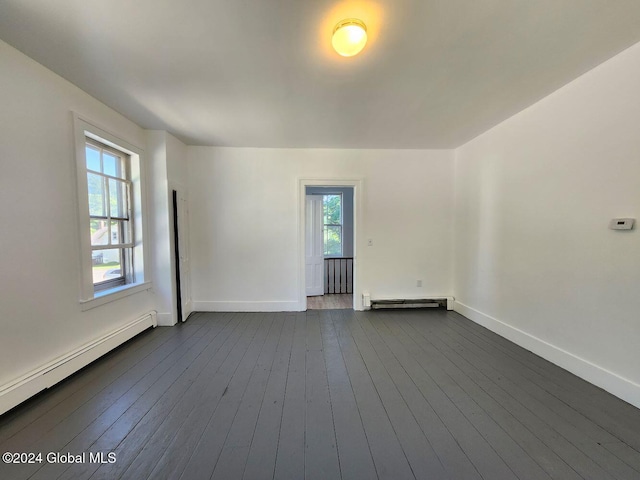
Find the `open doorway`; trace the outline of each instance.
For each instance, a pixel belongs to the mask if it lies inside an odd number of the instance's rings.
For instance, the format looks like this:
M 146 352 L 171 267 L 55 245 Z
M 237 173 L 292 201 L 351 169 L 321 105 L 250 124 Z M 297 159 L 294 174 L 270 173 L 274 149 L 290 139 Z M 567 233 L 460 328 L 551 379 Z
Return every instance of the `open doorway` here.
M 182 296 L 181 273 L 180 244 L 180 239 L 179 204 L 178 195 L 176 190 L 172 190 L 173 221 L 174 227 L 174 256 L 176 281 L 177 322 L 180 323 L 184 321 L 183 315 Z
M 190 282 L 190 269 L 188 227 L 188 204 L 183 191 L 172 189 L 173 238 L 173 260 L 175 275 L 175 293 L 177 321 L 178 323 L 186 321 L 192 309 Z
M 307 185 L 304 190 L 305 198 L 305 290 L 307 309 L 328 309 L 353 308 L 355 261 L 355 230 L 354 187 L 349 185 L 328 186 L 322 185 Z

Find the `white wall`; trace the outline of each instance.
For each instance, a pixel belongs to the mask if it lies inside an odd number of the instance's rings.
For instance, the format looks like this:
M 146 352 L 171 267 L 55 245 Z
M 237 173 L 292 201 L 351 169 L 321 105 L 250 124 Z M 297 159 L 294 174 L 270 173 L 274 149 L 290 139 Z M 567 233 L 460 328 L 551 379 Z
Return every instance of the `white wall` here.
M 148 131 L 148 160 L 149 166 L 148 173 L 151 185 L 150 196 L 153 207 L 154 215 L 150 222 L 150 228 L 152 235 L 149 246 L 152 250 L 153 258 L 153 274 L 154 290 L 157 299 L 158 319 L 158 324 L 162 326 L 170 326 L 177 323 L 177 304 L 175 264 L 172 189 L 186 191 L 187 172 L 186 151 L 186 146 L 180 141 L 166 131 Z
M 178 214 L 180 226 L 179 232 L 180 238 L 181 274 L 182 317 L 183 321 L 187 318 L 192 310 L 190 287 L 190 262 L 188 253 L 189 233 L 188 210 L 181 209 L 180 197 L 184 198 L 188 204 L 188 173 L 187 150 L 186 145 L 167 132 L 166 136 L 167 156 L 167 178 L 169 190 L 170 239 L 171 269 L 171 274 L 170 278 L 172 287 L 175 321 L 178 322 L 177 308 L 176 266 L 175 261 L 175 233 L 173 225 L 173 204 L 172 191 L 176 190 L 178 194 Z
M 363 180 L 362 222 L 363 236 L 356 239 L 359 284 L 355 293 L 359 301 L 362 291 L 370 291 L 372 298 L 391 297 L 416 297 L 428 295 L 452 295 L 452 238 L 453 164 L 451 151 L 283 149 L 188 147 L 193 300 L 195 310 L 297 310 L 305 307 L 298 303 L 299 285 L 298 268 L 299 258 L 299 178 Z M 416 279 L 423 279 L 423 288 L 416 288 Z M 366 239 L 373 239 L 373 247 L 366 247 Z
M 456 310 L 640 407 L 640 231 L 621 232 L 607 229 L 609 220 L 615 217 L 640 217 L 640 44 L 620 54 L 531 107 L 456 150 L 455 281 Z
M 169 193 L 167 159 L 167 131 L 148 131 L 148 166 L 147 170 L 151 185 L 149 197 L 155 214 L 149 223 L 149 228 L 152 240 L 149 245 L 152 251 L 153 263 L 153 271 L 152 275 L 158 315 L 158 324 L 166 326 L 175 325 L 176 321 L 172 268 L 173 256 L 171 245 L 172 227 L 171 206 Z
M 72 110 L 94 121 L 102 128 L 142 149 L 146 149 L 146 134 L 142 129 L 71 84 L 4 43 L 0 41 L 0 106 L 0 196 L 3 206 L 0 210 L 0 353 L 0 386 L 41 365 L 154 309 L 154 296 L 147 291 L 83 312 L 80 307 L 80 268 L 78 220 Z
M 165 132 L 166 137 L 167 167 L 167 177 L 170 188 L 187 190 L 188 174 L 187 147 L 181 141 L 172 135 Z

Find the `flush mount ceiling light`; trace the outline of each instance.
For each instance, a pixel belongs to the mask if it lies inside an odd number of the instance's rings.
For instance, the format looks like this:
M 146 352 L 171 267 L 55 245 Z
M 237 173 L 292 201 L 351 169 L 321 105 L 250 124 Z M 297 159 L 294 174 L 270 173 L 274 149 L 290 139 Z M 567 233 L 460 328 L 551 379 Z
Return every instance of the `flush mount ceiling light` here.
M 332 44 L 337 53 L 342 56 L 349 57 L 358 54 L 364 47 L 367 41 L 367 36 L 366 25 L 360 19 L 350 18 L 341 21 L 335 26 L 332 39 Z

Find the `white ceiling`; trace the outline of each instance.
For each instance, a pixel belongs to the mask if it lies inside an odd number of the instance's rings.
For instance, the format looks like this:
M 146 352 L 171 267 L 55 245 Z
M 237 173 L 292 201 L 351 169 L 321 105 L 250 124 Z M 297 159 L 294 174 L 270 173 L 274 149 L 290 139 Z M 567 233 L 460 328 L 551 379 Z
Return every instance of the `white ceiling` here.
M 189 144 L 268 147 L 401 148 L 455 148 L 623 50 L 640 40 L 640 0 L 353 0 L 338 2 L 322 0 L 0 0 L 0 34 L 1 38 L 147 129 L 166 129 Z M 344 17 L 359 17 L 369 26 L 370 42 L 358 57 L 342 58 L 330 49 L 332 26 Z

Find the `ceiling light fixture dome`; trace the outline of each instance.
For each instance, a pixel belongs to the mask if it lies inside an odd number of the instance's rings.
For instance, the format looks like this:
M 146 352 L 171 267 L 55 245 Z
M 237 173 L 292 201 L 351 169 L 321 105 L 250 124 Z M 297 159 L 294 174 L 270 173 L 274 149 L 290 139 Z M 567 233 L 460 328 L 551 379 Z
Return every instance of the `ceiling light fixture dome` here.
M 364 47 L 367 41 L 367 32 L 366 25 L 360 19 L 350 18 L 341 21 L 335 26 L 332 39 L 332 44 L 337 53 L 345 57 L 353 56 L 359 53 Z

